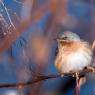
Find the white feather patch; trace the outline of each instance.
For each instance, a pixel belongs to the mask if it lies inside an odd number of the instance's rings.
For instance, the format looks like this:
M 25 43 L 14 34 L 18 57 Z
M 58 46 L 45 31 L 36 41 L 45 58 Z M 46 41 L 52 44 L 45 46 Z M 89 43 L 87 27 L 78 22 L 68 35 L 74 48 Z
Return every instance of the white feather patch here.
M 63 54 L 62 58 L 63 60 L 62 59 L 63 66 L 61 71 L 64 72 L 77 71 L 81 70 L 85 67 L 89 65 L 90 65 L 92 58 L 93 57 L 86 52 L 87 51 L 79 50 L 78 52 L 69 54 L 70 55 L 66 57 L 67 56 Z M 66 58 L 64 62 L 64 57 Z

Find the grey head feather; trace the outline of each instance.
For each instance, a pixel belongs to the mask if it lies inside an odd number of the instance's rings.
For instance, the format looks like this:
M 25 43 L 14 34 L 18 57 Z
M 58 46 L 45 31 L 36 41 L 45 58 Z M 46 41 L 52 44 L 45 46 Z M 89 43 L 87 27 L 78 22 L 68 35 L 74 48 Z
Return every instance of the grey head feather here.
M 70 31 L 64 31 L 66 32 L 59 33 L 58 38 L 60 42 L 60 40 L 63 41 L 61 40 L 66 41 L 72 41 L 70 42 L 75 41 L 73 42 L 77 41 L 80 41 L 80 37 L 75 33 Z

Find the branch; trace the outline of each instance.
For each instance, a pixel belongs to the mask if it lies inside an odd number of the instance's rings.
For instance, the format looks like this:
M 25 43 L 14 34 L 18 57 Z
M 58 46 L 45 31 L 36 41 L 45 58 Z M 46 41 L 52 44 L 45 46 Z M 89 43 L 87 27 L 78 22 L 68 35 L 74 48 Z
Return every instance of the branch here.
M 50 75 L 44 76 L 40 75 L 42 76 L 37 76 L 36 78 L 31 81 L 28 82 L 15 84 L 16 83 L 12 84 L 0 84 L 0 88 L 8 88 L 19 87 L 23 87 L 31 85 L 44 80 L 56 78 L 61 78 L 71 76 L 72 77 L 76 77 L 76 72 L 71 72 L 69 73 L 64 73 L 56 75 Z M 84 75 L 90 73 L 95 73 L 95 67 L 89 67 L 83 70 L 78 72 L 79 74 L 79 76 Z

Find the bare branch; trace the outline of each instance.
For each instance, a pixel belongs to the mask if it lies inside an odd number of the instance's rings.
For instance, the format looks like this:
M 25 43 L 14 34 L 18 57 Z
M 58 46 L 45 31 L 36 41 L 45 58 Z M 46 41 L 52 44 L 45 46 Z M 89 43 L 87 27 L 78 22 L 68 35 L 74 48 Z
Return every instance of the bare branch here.
M 72 77 L 76 77 L 76 72 L 71 72 L 69 73 L 64 73 L 56 75 L 50 75 L 44 76 L 40 75 L 42 76 L 37 76 L 36 78 L 31 81 L 28 82 L 15 84 L 16 83 L 12 84 L 0 84 L 0 88 L 8 88 L 19 87 L 23 87 L 31 85 L 44 80 L 56 78 L 61 78 L 71 76 Z M 84 75 L 90 73 L 95 73 L 95 67 L 91 67 L 89 68 L 88 68 L 78 72 L 79 74 L 79 76 Z

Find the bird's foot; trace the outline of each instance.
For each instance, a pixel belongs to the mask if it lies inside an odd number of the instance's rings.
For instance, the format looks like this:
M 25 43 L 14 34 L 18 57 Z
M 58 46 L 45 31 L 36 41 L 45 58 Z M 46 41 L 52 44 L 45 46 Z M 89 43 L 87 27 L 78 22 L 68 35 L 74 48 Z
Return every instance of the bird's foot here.
M 91 66 L 87 66 L 86 68 L 90 70 L 92 70 L 92 72 L 95 72 L 95 68 Z
M 76 80 L 79 80 L 79 72 L 76 72 L 75 77 L 76 75 Z

